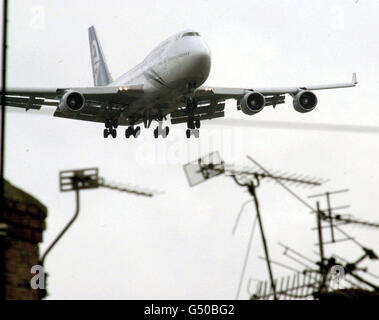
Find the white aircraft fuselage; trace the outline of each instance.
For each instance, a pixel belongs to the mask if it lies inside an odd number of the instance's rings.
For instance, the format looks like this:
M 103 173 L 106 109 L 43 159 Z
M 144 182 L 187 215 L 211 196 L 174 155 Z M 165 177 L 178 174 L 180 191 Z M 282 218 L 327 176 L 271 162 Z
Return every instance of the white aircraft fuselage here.
M 209 75 L 211 67 L 211 53 L 208 46 L 203 39 L 196 31 L 190 30 L 186 30 L 175 35 L 162 42 L 153 50 L 149 54 L 141 63 L 112 82 L 107 86 L 125 86 L 133 84 L 143 84 L 145 95 L 128 108 L 128 113 L 132 112 L 136 109 L 150 110 L 155 114 L 154 106 L 159 105 L 161 109 L 165 104 L 164 115 L 178 108 L 178 101 L 182 99 L 183 95 L 199 87 L 205 82 Z

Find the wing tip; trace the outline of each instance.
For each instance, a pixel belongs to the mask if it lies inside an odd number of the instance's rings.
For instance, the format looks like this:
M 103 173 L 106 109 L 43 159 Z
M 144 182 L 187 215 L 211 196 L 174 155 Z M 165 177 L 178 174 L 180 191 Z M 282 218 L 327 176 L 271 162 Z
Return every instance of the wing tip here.
M 352 82 L 354 85 L 358 84 L 356 72 L 353 72 L 352 77 Z

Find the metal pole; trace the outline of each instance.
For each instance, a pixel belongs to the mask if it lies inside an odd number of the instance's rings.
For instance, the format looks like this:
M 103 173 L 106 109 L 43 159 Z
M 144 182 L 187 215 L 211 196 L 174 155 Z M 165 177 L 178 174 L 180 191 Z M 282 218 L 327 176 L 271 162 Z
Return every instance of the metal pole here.
M 267 265 L 268 270 L 270 278 L 271 286 L 275 300 L 277 300 L 277 298 L 274 280 L 272 271 L 271 266 L 268 249 L 265 236 L 259 208 L 259 203 L 257 197 L 255 188 L 257 188 L 252 184 L 250 185 L 249 186 L 249 191 L 252 196 L 254 200 L 256 211 L 257 216 L 261 235 L 264 248 Z
M 317 201 L 316 205 L 317 207 L 317 213 L 316 215 L 318 232 L 319 244 L 320 256 L 322 266 L 324 263 L 324 252 L 323 243 L 322 228 L 320 214 L 319 202 Z
M 249 254 L 251 250 L 251 246 L 253 238 L 255 228 L 257 219 L 256 217 L 253 222 L 252 227 L 249 238 L 247 250 L 243 266 L 241 274 L 238 288 L 236 296 L 236 300 L 238 300 L 245 272 L 246 267 L 247 265 Z
M 5 133 L 5 103 L 6 81 L 7 47 L 7 28 L 8 6 L 8 0 L 3 0 L 3 18 L 2 49 L 2 65 L 1 86 L 2 84 L 1 93 L 1 128 L 0 173 L 0 195 L 1 199 L 0 218 L 0 225 L 4 226 L 3 225 L 4 220 L 5 198 L 5 192 L 4 188 L 5 184 L 4 179 L 4 167 Z M 5 234 L 0 235 L 0 301 L 5 300 L 6 296 L 6 287 L 5 264 L 5 249 L 6 243 Z
M 4 154 L 5 146 L 4 148 L 5 142 L 5 108 L 6 102 L 5 104 L 6 82 L 6 75 L 7 53 L 7 24 L 8 4 L 8 0 L 3 0 L 3 29 L 2 36 L 3 40 L 2 49 L 2 61 L 1 90 L 1 104 L 2 108 L 1 117 L 1 152 L 0 165 L 1 185 L 2 197 L 4 189 L 3 188 L 4 184 L 3 180 L 4 176 Z M 4 212 L 1 212 L 0 215 L 2 216 Z
M 44 265 L 44 261 L 47 255 L 70 227 L 77 218 L 79 213 L 80 207 L 79 189 L 75 189 L 76 201 L 76 210 L 74 215 L 64 228 L 58 235 L 56 238 L 50 245 L 42 256 L 40 260 L 40 264 L 43 266 Z
M 328 214 L 330 222 L 330 225 L 331 237 L 333 244 L 335 241 L 334 234 L 333 223 L 332 212 L 330 202 L 330 193 L 328 192 L 326 192 L 327 206 Z
M 320 257 L 320 266 L 321 280 L 321 284 L 319 288 L 320 293 L 322 293 L 325 288 L 327 277 L 328 270 L 325 265 L 324 263 L 325 259 L 324 254 L 324 248 L 322 232 L 320 205 L 318 200 L 316 203 L 316 207 L 317 213 L 316 215 L 318 232 L 319 243 Z

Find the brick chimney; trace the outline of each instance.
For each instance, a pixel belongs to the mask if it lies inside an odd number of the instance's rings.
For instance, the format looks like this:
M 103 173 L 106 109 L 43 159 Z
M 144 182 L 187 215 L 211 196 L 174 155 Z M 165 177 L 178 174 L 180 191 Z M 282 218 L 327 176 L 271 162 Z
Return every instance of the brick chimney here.
M 5 275 L 5 288 L 1 288 L 5 294 L 5 299 L 18 300 L 36 300 L 42 297 L 41 290 L 32 289 L 31 284 L 31 280 L 34 275 L 30 272 L 33 266 L 38 265 L 39 259 L 39 249 L 38 245 L 42 240 L 43 231 L 45 230 L 45 221 L 47 214 L 47 210 L 45 206 L 32 196 L 5 181 L 4 186 L 5 197 L 4 206 L 5 240 L 5 251 L 1 250 L 0 253 L 4 255 L 0 260 L 4 262 Z

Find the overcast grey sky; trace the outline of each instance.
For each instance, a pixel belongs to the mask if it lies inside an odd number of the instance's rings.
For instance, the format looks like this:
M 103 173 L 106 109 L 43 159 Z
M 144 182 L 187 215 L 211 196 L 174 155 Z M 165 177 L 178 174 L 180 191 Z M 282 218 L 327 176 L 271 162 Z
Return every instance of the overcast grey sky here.
M 250 154 L 267 167 L 332 179 L 322 188 L 312 190 L 302 189 L 298 192 L 304 196 L 320 191 L 350 188 L 350 194 L 336 196 L 335 205 L 350 204 L 349 212 L 362 219 L 378 221 L 378 134 L 339 133 L 207 125 L 203 121 L 200 139 L 185 139 L 185 125 L 172 127 L 169 138 L 154 140 L 152 130 L 143 130 L 140 138 L 126 140 L 120 128 L 117 139 L 103 139 L 102 134 L 103 125 L 10 111 L 7 116 L 6 139 L 6 176 L 11 182 L 36 196 L 48 207 L 49 213 L 42 252 L 74 213 L 74 195 L 58 191 L 58 170 L 98 166 L 103 177 L 113 180 L 158 189 L 166 193 L 149 199 L 107 190 L 82 191 L 82 208 L 78 220 L 47 258 L 48 288 L 51 299 L 109 299 L 234 299 L 253 217 L 253 207 L 247 207 L 235 236 L 231 232 L 237 212 L 249 195 L 227 178 L 219 177 L 192 189 L 188 185 L 182 169 L 183 163 L 218 149 L 228 163 L 247 164 L 246 154 Z M 379 115 L 377 99 L 379 42 L 378 2 L 373 0 L 271 1 L 33 1 L 12 0 L 10 4 L 8 86 L 48 87 L 92 86 L 87 28 L 94 23 L 113 77 L 118 76 L 142 60 L 155 45 L 180 30 L 192 28 L 201 33 L 212 50 L 212 71 L 206 84 L 239 87 L 286 86 L 350 81 L 353 70 L 357 72 L 359 84 L 356 88 L 317 92 L 319 104 L 313 112 L 302 115 L 293 110 L 291 99 L 274 109 L 268 108 L 251 118 L 237 111 L 234 101 L 227 102 L 226 117 L 243 119 L 378 125 Z M 311 229 L 316 218 L 275 184 L 264 184 L 258 191 L 272 258 L 297 267 L 284 257 L 277 242 L 281 241 L 314 258 L 316 235 Z M 256 258 L 263 253 L 258 231 L 255 236 L 241 297 L 247 299 L 247 278 L 267 279 L 265 262 Z M 379 252 L 378 231 L 349 226 L 345 228 L 365 245 Z M 343 242 L 326 249 L 355 260 L 362 253 L 358 247 Z M 274 266 L 275 276 L 288 275 L 287 271 Z M 370 271 L 379 273 L 378 262 L 370 263 Z

